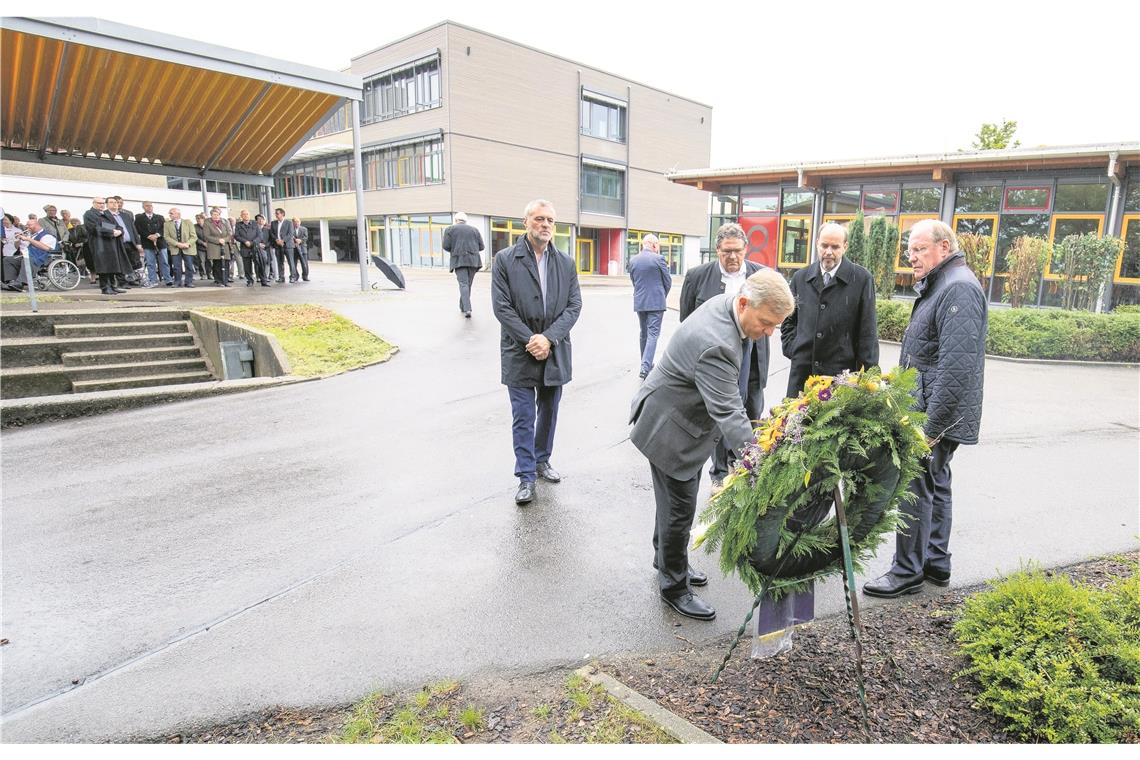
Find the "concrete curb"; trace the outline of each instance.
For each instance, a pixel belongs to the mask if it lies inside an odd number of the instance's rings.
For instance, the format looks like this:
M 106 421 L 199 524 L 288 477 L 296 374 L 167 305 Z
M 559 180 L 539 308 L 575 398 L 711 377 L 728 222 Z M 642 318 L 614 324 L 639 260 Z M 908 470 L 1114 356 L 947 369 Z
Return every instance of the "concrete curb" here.
M 1040 359 L 1012 357 L 990 354 L 986 353 L 986 359 L 1028 364 L 1073 366 L 1109 367 L 1140 368 L 1140 363 L 1079 360 Z M 901 346 L 901 342 L 880 339 L 879 343 L 895 346 Z
M 683 744 L 724 744 L 720 740 L 652 701 L 601 671 L 594 665 L 588 665 L 575 670 L 576 674 L 605 689 L 609 695 L 643 715 L 650 721 L 667 734 Z

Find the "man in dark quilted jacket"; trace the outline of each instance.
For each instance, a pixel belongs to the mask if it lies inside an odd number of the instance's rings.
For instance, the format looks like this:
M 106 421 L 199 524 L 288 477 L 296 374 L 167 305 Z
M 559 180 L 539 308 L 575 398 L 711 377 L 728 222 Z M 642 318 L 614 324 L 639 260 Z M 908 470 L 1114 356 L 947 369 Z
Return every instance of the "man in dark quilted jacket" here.
M 868 596 L 891 598 L 919 592 L 925 581 L 941 587 L 949 584 L 951 571 L 949 545 L 952 517 L 950 460 L 959 444 L 976 444 L 981 420 L 987 324 L 987 301 L 975 276 L 967 266 L 951 228 L 938 220 L 924 220 L 912 227 L 908 251 L 918 295 L 901 347 L 900 365 L 917 368 L 919 375 L 916 408 L 928 414 L 925 433 L 931 448 L 926 471 L 909 485 L 917 500 L 901 508 L 908 524 L 897 531 L 894 561 L 888 573 L 862 586 Z

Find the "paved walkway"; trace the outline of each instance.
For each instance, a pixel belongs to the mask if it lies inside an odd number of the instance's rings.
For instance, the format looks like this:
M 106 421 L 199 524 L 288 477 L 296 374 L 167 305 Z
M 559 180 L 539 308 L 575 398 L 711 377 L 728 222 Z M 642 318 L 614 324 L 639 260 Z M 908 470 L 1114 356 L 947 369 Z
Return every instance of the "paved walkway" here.
M 454 281 L 446 273 L 410 272 L 410 289 L 360 292 L 357 269 L 316 266 L 310 287 L 190 291 L 203 304 L 276 298 L 323 302 L 401 346 L 392 362 L 314 383 L 40 426 L 3 434 L 3 638 L 3 739 L 7 741 L 93 741 L 163 733 L 176 727 L 218 721 L 270 706 L 342 703 L 370 692 L 492 672 L 529 672 L 612 652 L 661 650 L 734 631 L 751 602 L 741 582 L 720 577 L 713 557 L 697 553 L 694 562 L 713 576 L 705 595 L 720 611 L 714 624 L 683 621 L 659 603 L 650 558 L 653 505 L 648 465 L 627 441 L 628 402 L 637 385 L 637 327 L 625 282 L 588 284 L 582 318 L 573 333 L 575 378 L 564 394 L 554 461 L 565 477 L 560 485 L 541 485 L 537 501 L 525 511 L 514 507 L 508 398 L 499 383 L 497 324 L 489 312 L 489 276 L 476 277 L 474 319 L 460 318 Z M 1137 547 L 1139 369 L 988 362 L 982 445 L 962 448 L 955 460 L 954 584 L 968 585 L 1033 560 L 1050 566 Z M 843 609 L 839 586 L 830 582 L 817 594 L 819 615 Z M 787 362 L 775 359 L 769 383 L 775 397 L 786 383 Z M 885 544 L 869 574 L 885 569 L 892 548 Z M 676 314 L 667 315 L 664 339 L 677 328 Z M 898 350 L 884 346 L 884 364 L 893 365 Z

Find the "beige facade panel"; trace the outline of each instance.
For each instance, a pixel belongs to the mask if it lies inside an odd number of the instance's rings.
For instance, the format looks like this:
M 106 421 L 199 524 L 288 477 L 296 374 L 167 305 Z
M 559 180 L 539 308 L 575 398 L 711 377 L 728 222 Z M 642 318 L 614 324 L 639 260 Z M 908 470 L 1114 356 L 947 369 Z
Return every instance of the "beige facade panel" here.
M 445 52 L 447 41 L 447 25 L 442 23 L 424 31 L 352 59 L 350 65 L 350 73 L 367 78 L 401 64 L 409 62 L 416 57 L 436 49 Z
M 434 184 L 436 185 L 417 186 L 368 191 L 364 195 L 364 211 L 366 216 L 374 216 L 404 214 L 448 213 L 452 210 L 448 184 Z
M 283 199 L 274 199 L 271 204 L 273 208 L 281 207 L 285 210 L 288 217 L 296 216 L 302 219 L 331 218 L 336 219 L 346 218 L 356 219 L 355 192 Z
M 604 139 L 583 135 L 581 139 L 581 153 L 586 156 L 606 159 L 622 165 L 626 164 L 628 159 L 628 149 L 626 144 Z
M 366 125 L 361 127 L 361 146 L 402 139 L 410 136 L 438 130 L 446 131 L 448 124 L 446 110 L 442 107 Z M 348 137 L 351 145 L 351 132 Z
M 599 71 L 583 67 L 581 76 L 582 86 L 588 90 L 620 100 L 629 101 L 629 90 L 631 83 L 618 77 Z
M 582 213 L 580 217 L 580 227 L 585 228 L 612 229 L 625 229 L 626 225 L 625 218 L 607 215 L 587 213 Z
M 131 185 L 141 187 L 149 187 L 166 188 L 166 180 L 164 176 L 141 173 L 71 167 L 30 162 L 0 160 L 0 174 L 12 176 L 23 176 L 83 182 L 104 182 L 110 185 Z
M 486 215 L 520 218 L 527 203 L 536 198 L 544 198 L 553 203 L 559 220 L 574 223 L 577 215 L 578 159 L 572 155 L 563 156 L 527 148 L 453 135 L 449 144 L 451 173 L 448 179 L 452 186 L 455 208 Z
M 518 145 L 528 145 L 563 154 L 577 154 L 578 148 L 579 98 L 577 67 L 572 63 L 475 31 L 452 25 L 449 29 L 449 56 L 445 64 L 450 80 L 444 87 L 444 98 L 450 100 L 451 128 L 455 133 L 487 138 Z
M 707 166 L 711 156 L 711 109 L 676 96 L 636 85 L 633 89 L 627 127 L 630 145 L 630 164 L 638 168 L 661 172 L 694 166 Z
M 708 193 L 665 181 L 661 175 L 632 168 L 629 175 L 629 227 L 635 229 L 668 232 L 698 236 L 705 234 L 708 221 Z

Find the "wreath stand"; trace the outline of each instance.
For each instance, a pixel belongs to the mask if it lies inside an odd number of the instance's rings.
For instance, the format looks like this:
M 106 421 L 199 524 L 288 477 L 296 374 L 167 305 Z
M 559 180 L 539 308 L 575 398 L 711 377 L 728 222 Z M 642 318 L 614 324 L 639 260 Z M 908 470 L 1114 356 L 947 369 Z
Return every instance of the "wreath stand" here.
M 855 651 L 856 679 L 864 729 L 869 733 L 869 717 L 867 705 L 863 671 L 862 637 L 864 630 L 861 621 L 857 596 L 842 481 L 833 490 L 833 496 L 843 564 L 844 591 L 848 624 Z M 772 585 L 772 580 L 783 567 L 799 540 L 811 526 L 805 524 L 794 536 L 775 572 L 766 577 L 763 585 L 729 647 L 722 661 L 709 680 L 715 684 L 729 662 L 733 652 L 745 634 L 748 625 Z

